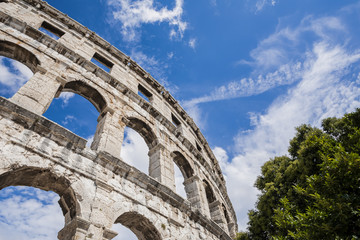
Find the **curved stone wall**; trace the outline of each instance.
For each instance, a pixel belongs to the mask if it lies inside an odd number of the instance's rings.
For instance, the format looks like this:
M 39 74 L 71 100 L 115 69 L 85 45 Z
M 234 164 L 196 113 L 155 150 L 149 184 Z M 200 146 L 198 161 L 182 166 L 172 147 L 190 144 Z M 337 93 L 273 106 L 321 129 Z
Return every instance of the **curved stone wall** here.
M 141 239 L 232 239 L 237 231 L 236 216 L 226 191 L 225 182 L 218 163 L 198 127 L 173 97 L 148 73 L 127 56 L 91 31 L 43 1 L 35 0 L 2 0 L 0 4 L 0 55 L 22 62 L 34 72 L 33 77 L 10 99 L 0 98 L 0 181 L 1 189 L 10 185 L 26 185 L 56 192 L 61 197 L 60 204 L 65 217 L 65 228 L 58 234 L 59 239 L 111 239 L 117 234 L 110 230 L 113 223 L 121 223 L 129 228 Z M 90 149 L 86 146 L 86 140 L 41 116 L 60 92 L 74 92 L 88 99 L 99 112 L 97 129 Z M 123 162 L 120 156 L 125 127 L 130 127 L 142 136 L 149 148 L 149 175 L 145 174 Z M 183 175 L 187 200 L 175 194 L 174 163 L 178 166 Z M 93 58 L 106 67 L 102 68 L 92 63 Z M 52 36 L 43 33 L 39 28 L 45 28 Z M 18 176 L 14 181 L 8 176 Z

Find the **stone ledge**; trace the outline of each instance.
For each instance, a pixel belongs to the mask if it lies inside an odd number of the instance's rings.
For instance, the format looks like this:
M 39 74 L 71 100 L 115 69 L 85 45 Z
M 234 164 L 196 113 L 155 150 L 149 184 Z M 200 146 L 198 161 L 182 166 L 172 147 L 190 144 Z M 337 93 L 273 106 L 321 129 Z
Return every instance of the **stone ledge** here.
M 78 136 L 67 129 L 59 125 L 44 117 L 31 112 L 13 103 L 6 98 L 0 97 L 0 116 L 7 118 L 22 126 L 26 129 L 31 130 L 47 138 L 52 140 L 58 144 L 72 150 L 76 152 L 80 151 L 86 147 L 87 140 Z

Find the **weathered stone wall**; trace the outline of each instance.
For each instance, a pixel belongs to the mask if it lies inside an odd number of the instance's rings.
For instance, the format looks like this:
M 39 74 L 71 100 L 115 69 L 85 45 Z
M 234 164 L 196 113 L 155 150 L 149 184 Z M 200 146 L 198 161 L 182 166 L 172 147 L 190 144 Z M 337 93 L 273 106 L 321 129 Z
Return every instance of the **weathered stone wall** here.
M 44 2 L 37 0 L 0 1 L 0 55 L 12 58 L 26 64 L 35 74 L 11 99 L 0 98 L 0 189 L 12 185 L 26 185 L 57 192 L 61 198 L 60 202 L 65 218 L 65 227 L 59 234 L 59 239 L 111 239 L 117 234 L 110 230 L 112 224 L 119 222 L 133 230 L 140 239 L 229 239 L 234 236 L 237 229 L 235 212 L 226 192 L 225 182 L 218 163 L 199 129 L 177 102 L 158 82 L 127 56 L 86 28 Z M 89 100 L 99 112 L 98 125 L 91 148 L 86 147 L 85 140 L 41 116 L 47 109 L 55 97 L 66 91 L 77 93 Z M 122 162 L 120 155 L 125 126 L 131 127 L 143 137 L 149 148 L 149 176 Z M 178 166 L 183 174 L 187 200 L 175 194 L 174 164 Z M 110 67 L 110 71 L 106 72 L 91 62 L 93 56 Z M 57 40 L 37 30 L 42 26 L 60 36 Z M 145 91 L 149 102 L 138 95 L 138 90 Z

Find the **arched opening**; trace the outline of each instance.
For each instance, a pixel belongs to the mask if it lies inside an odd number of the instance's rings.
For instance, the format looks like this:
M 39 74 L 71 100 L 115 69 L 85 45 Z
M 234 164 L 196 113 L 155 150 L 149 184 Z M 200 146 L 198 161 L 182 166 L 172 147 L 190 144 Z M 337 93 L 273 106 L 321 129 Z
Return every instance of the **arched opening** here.
M 34 54 L 22 47 L 14 43 L 6 41 L 1 41 L 0 39 L 0 56 L 2 56 L 13 59 L 18 61 L 26 66 L 34 73 L 37 71 L 37 67 L 40 65 L 40 61 L 38 60 Z
M 45 169 L 30 167 L 22 167 L 17 169 L 10 171 L 0 175 L 0 188 L 1 214 L 10 209 L 4 209 L 6 206 L 15 208 L 17 213 L 24 215 L 16 216 L 11 216 L 6 212 L 8 224 L 10 224 L 15 220 L 25 216 L 31 217 L 31 219 L 25 219 L 27 226 L 18 226 L 18 228 L 24 227 L 22 234 L 27 234 L 32 232 L 39 233 L 44 232 L 39 229 L 31 229 L 30 225 L 39 228 L 45 229 L 48 227 L 53 230 L 45 234 L 53 234 L 55 227 L 57 232 L 65 225 L 75 218 L 79 210 L 75 196 L 68 180 L 63 177 L 58 177 L 49 170 Z M 59 212 L 59 208 L 56 209 L 56 201 L 59 203 L 62 214 L 62 223 L 58 227 L 59 222 L 57 216 Z M 43 235 L 30 238 L 25 237 L 19 239 L 42 239 Z M 32 214 L 30 210 L 38 211 Z M 8 237 L 5 239 L 17 239 Z M 29 222 L 32 218 L 34 222 Z M 23 186 L 21 187 L 13 187 L 15 186 Z M 46 213 L 46 210 L 51 211 Z
M 149 168 L 149 158 L 148 154 L 149 150 L 148 146 L 145 141 L 143 137 L 136 131 L 129 127 L 126 127 L 124 131 L 124 138 L 121 149 L 121 153 L 120 155 L 123 160 L 130 165 L 147 174 L 148 174 Z
M 191 166 L 184 156 L 180 153 L 180 152 L 176 151 L 172 153 L 174 164 L 175 180 L 176 192 L 178 193 L 185 198 L 189 197 L 189 193 L 185 193 L 186 187 L 185 189 L 184 183 L 186 180 L 194 175 L 194 172 Z
M 87 146 L 90 146 L 96 131 L 98 116 L 106 106 L 106 102 L 99 92 L 82 81 L 67 82 L 61 90 L 60 88 L 61 93 L 58 98 L 55 98 L 45 113 L 44 116 L 48 118 L 78 135 L 88 140 Z
M 230 232 L 230 227 L 229 222 L 230 224 L 230 218 L 226 209 L 225 205 L 223 204 L 222 203 L 222 207 L 225 219 L 225 223 L 227 227 L 229 232 Z
M 161 240 L 161 236 L 157 229 L 155 227 L 150 221 L 149 219 L 138 213 L 134 212 L 128 212 L 121 215 L 121 216 L 116 219 L 115 224 L 119 223 L 128 228 L 136 235 L 137 239 L 142 240 Z
M 136 118 L 129 118 L 125 120 L 126 122 L 126 126 L 124 132 L 124 138 L 121 150 L 121 158 L 126 162 L 143 172 L 149 174 L 149 151 L 157 144 L 157 140 L 155 135 L 151 128 L 144 122 Z
M 216 198 L 212 188 L 208 182 L 208 181 L 204 179 L 203 182 L 206 196 L 209 208 L 210 214 L 211 219 L 218 223 L 222 221 L 221 213 L 219 216 L 219 211 L 221 211 L 220 206 L 218 201 L 216 201 Z
M 10 98 L 30 79 L 37 70 L 37 68 L 40 63 L 38 59 L 29 51 L 24 48 L 17 45 L 13 43 L 6 41 L 0 41 L 0 95 L 6 98 Z
M 7 187 L 12 186 L 25 186 L 38 188 L 42 190 L 48 191 L 52 191 L 58 194 L 60 197 L 59 203 L 65 217 L 65 221 L 67 222 L 74 218 L 79 210 L 77 204 L 74 192 L 73 191 L 70 186 L 70 182 L 63 177 L 59 177 L 53 174 L 50 170 L 46 169 L 37 168 L 31 167 L 22 167 L 17 169 L 10 171 L 0 175 L 0 190 Z
M 72 81 L 65 84 L 62 90 L 62 92 L 71 92 L 79 95 L 85 98 L 91 102 L 100 114 L 105 108 L 106 106 L 106 101 L 98 91 L 84 82 L 82 81 Z
M 207 200 L 209 204 L 213 203 L 216 199 L 213 191 L 209 183 L 205 180 L 203 180 L 203 182 L 205 190 Z M 211 212 L 211 209 L 210 210 Z
M 146 123 L 139 119 L 130 117 L 128 120 L 127 126 L 131 128 L 140 134 L 148 146 L 149 149 L 157 145 L 157 141 L 156 136 L 152 130 Z
M 187 195 L 185 190 L 184 183 L 185 180 L 183 175 L 179 167 L 175 164 L 174 163 L 174 167 L 175 185 L 176 193 L 183 197 L 185 200 L 187 197 Z
M 64 218 L 60 207 L 58 203 L 59 197 L 57 194 L 51 191 L 46 191 L 31 187 L 10 186 L 5 188 L 0 191 L 0 239 L 25 239 L 29 240 L 48 239 L 57 239 L 58 232 L 61 230 L 64 225 Z

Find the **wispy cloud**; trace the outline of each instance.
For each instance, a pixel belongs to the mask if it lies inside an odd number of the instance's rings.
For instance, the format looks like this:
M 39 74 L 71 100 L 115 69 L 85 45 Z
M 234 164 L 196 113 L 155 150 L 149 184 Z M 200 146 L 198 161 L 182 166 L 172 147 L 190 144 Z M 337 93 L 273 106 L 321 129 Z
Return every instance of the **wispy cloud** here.
M 167 82 L 166 70 L 168 67 L 167 63 L 158 60 L 153 56 L 149 56 L 142 52 L 143 51 L 138 51 L 134 49 L 133 49 L 130 54 L 131 57 L 143 68 L 147 71 L 158 81 L 169 91 L 173 94 L 179 89 L 176 85 L 172 84 L 168 81 Z M 172 52 L 168 54 L 168 58 L 170 59 L 172 58 L 174 54 Z
M 2 57 L 0 55 L 0 84 L 6 86 L 0 89 L 0 94 L 5 96 L 8 97 L 12 96 L 21 86 L 25 84 L 25 82 L 29 80 L 33 75 L 32 71 L 20 62 L 8 58 Z
M 276 0 L 257 0 L 255 4 L 256 10 L 256 12 L 258 12 L 262 10 L 263 10 L 263 8 L 270 5 L 270 6 L 274 6 L 279 2 Z
M 142 24 L 157 23 L 157 22 L 162 23 L 163 22 L 168 23 L 171 29 L 169 34 L 170 38 L 178 37 L 182 38 L 183 34 L 187 27 L 187 23 L 182 20 L 183 8 L 183 0 L 175 0 L 175 5 L 173 9 L 169 9 L 166 7 L 156 7 L 160 5 L 153 0 L 137 0 L 133 1 L 129 0 L 107 0 L 108 5 L 109 5 L 112 12 L 112 16 L 114 20 L 119 21 L 122 25 L 121 32 L 125 40 L 130 41 L 137 40 L 137 36 L 139 36 L 139 29 Z
M 74 121 L 78 119 L 76 117 L 71 115 L 67 115 L 66 117 L 65 115 L 65 118 L 62 122 L 63 126 L 64 124 L 65 126 Z
M 282 26 L 280 24 L 276 31 L 267 38 L 261 41 L 256 48 L 250 52 L 251 60 L 240 60 L 236 64 L 245 64 L 251 66 L 253 70 L 249 76 L 238 80 L 234 80 L 224 85 L 215 88 L 210 94 L 203 96 L 194 98 L 183 102 L 183 106 L 191 113 L 195 113 L 197 115 L 191 115 L 194 119 L 198 119 L 199 125 L 206 125 L 201 118 L 201 113 L 197 105 L 203 103 L 249 96 L 260 94 L 273 88 L 280 86 L 293 84 L 301 80 L 303 74 L 311 68 L 311 63 L 310 59 L 305 53 L 311 53 L 312 45 L 308 42 L 325 42 L 332 46 L 339 41 L 341 35 L 341 42 L 346 42 L 345 38 L 347 30 L 340 18 L 334 17 L 315 18 L 312 16 L 306 16 L 297 27 Z M 305 40 L 309 35 L 312 41 Z
M 189 41 L 189 46 L 193 49 L 195 49 L 197 45 L 197 40 L 195 38 L 191 38 Z
M 75 96 L 75 93 L 69 92 L 62 92 L 59 97 L 62 101 L 62 106 L 63 108 L 67 106 L 69 102 L 69 100 Z

